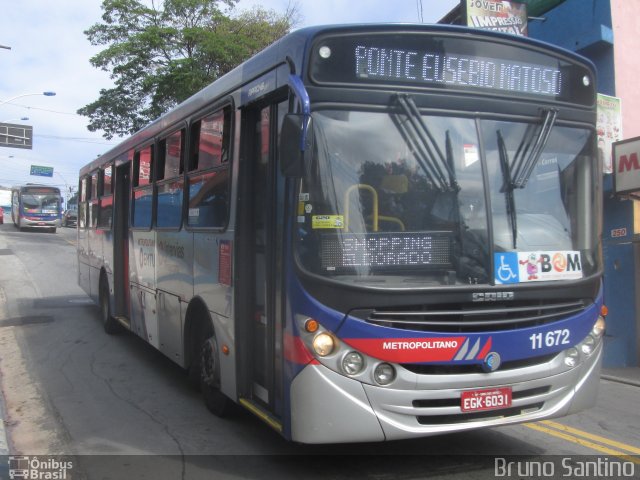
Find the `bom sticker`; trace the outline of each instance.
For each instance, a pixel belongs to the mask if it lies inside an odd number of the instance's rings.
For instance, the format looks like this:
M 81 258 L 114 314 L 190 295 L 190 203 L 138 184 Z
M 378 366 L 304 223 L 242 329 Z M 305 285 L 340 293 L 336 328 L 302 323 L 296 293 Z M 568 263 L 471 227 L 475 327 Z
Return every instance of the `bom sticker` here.
M 545 251 L 543 252 L 504 252 L 496 253 L 494 257 L 495 279 L 497 284 L 521 283 L 523 282 L 579 279 L 583 277 L 580 251 Z

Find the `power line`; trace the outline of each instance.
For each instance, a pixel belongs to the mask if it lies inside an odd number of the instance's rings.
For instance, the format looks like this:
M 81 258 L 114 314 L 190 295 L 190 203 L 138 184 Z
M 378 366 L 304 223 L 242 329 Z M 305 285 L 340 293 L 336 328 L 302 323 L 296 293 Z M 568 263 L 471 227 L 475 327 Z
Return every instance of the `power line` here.
M 35 134 L 34 137 L 59 140 L 74 141 L 85 143 L 97 144 L 108 145 L 118 145 L 114 142 L 108 142 L 97 139 L 86 137 L 71 137 L 51 135 L 41 134 Z
M 12 102 L 11 105 L 20 107 L 32 110 L 38 110 L 53 113 L 65 115 L 82 116 L 74 112 L 64 112 L 47 109 L 39 107 L 35 107 L 17 103 Z
M 112 145 L 118 145 L 114 142 L 109 142 L 101 141 L 98 139 L 94 139 L 86 137 L 69 137 L 48 135 L 36 134 L 35 133 L 34 137 L 46 138 L 60 140 L 78 141 L 78 142 L 95 144 Z M 64 112 L 48 109 L 38 107 L 34 107 L 15 103 L 11 103 L 11 105 L 34 110 L 38 110 L 51 113 L 66 115 L 77 116 L 82 116 L 74 112 Z

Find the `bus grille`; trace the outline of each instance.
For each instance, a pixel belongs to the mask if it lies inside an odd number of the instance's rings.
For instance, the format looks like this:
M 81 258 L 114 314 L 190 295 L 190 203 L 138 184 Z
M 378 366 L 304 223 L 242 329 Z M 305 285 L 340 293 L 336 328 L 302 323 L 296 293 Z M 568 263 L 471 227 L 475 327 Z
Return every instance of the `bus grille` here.
M 462 414 L 431 415 L 427 416 L 417 416 L 418 422 L 422 425 L 440 425 L 478 421 L 486 420 L 496 418 L 504 418 L 516 416 L 526 413 L 531 413 L 541 409 L 544 405 L 544 402 L 537 402 L 528 405 L 498 410 L 485 411 L 472 413 Z
M 364 311 L 351 312 L 354 316 L 364 319 L 367 323 L 394 328 L 434 332 L 454 333 L 520 329 L 552 323 L 583 311 L 590 302 L 586 300 L 544 300 L 540 299 L 505 302 L 493 302 L 485 304 L 469 303 L 445 304 L 382 308 Z
M 454 375 L 465 374 L 486 373 L 480 364 L 466 364 L 462 365 L 452 364 L 400 364 L 406 369 L 414 373 L 421 375 Z M 506 371 L 540 365 L 550 362 L 558 353 L 553 353 L 547 355 L 510 361 L 501 362 L 500 371 Z

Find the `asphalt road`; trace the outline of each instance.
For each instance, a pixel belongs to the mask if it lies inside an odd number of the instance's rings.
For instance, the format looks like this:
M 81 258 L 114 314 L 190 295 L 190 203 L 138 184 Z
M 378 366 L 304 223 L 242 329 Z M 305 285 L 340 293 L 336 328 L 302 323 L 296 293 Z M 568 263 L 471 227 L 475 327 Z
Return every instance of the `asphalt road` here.
M 618 478 L 610 475 L 584 476 L 560 464 L 565 457 L 578 466 L 582 460 L 603 459 L 610 463 L 634 465 L 633 478 L 640 478 L 640 388 L 602 379 L 597 408 L 559 420 L 390 443 L 311 446 L 288 443 L 250 413 L 240 409 L 231 419 L 220 419 L 209 414 L 197 393 L 189 388 L 184 371 L 132 334 L 105 335 L 96 308 L 76 283 L 75 230 L 63 228 L 56 234 L 17 231 L 11 224 L 0 225 L 0 374 L 4 399 L 5 428 L 11 455 L 71 455 L 74 463 L 67 478 L 165 478 L 170 479 L 225 478 L 333 478 L 401 479 L 428 478 L 528 478 L 542 462 L 556 462 L 556 478 Z M 513 471 L 508 471 L 499 458 L 514 456 Z M 7 473 L 0 458 L 0 478 L 8 478 Z

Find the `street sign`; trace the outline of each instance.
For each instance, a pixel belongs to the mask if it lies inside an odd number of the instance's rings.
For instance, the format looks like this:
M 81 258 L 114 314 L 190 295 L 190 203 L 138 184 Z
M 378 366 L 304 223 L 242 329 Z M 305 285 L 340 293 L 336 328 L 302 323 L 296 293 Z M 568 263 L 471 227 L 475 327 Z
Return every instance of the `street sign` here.
M 31 165 L 30 175 L 35 176 L 53 177 L 53 167 L 40 166 L 36 165 Z
M 614 184 L 614 190 L 616 194 L 628 194 L 634 196 L 640 195 L 640 137 L 633 138 L 613 143 L 613 162 Z
M 33 127 L 31 126 L 5 123 L 0 123 L 0 147 L 4 147 L 26 149 L 32 149 L 33 141 Z

